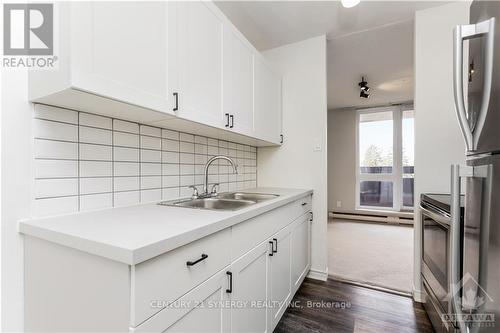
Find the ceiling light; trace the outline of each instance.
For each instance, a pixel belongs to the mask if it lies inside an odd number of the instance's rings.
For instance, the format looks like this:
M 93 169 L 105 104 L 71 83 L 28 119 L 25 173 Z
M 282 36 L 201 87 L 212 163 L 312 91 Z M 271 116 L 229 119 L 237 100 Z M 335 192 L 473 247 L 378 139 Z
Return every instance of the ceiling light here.
M 341 0 L 342 5 L 346 8 L 350 8 L 355 6 L 359 4 L 360 2 L 360 0 Z
M 360 83 L 359 81 L 358 85 L 360 88 L 360 97 L 363 98 L 369 98 L 370 94 L 369 95 L 370 87 L 366 84 L 368 84 L 364 77 L 362 77 Z

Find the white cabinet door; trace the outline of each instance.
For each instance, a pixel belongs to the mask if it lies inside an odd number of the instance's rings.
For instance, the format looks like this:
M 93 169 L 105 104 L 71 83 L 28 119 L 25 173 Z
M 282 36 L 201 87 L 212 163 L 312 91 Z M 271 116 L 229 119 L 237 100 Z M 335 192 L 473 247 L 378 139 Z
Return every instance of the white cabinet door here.
M 218 11 L 214 7 L 212 3 L 197 1 L 172 2 L 176 14 L 176 20 L 173 25 L 177 31 L 176 51 L 175 55 L 177 64 L 174 90 L 178 95 L 178 100 L 175 106 L 177 110 L 177 115 L 183 118 L 208 125 L 219 127 L 223 127 L 222 100 L 222 82 L 223 22 Z
M 167 22 L 169 5 L 165 2 L 76 2 L 71 4 L 71 12 L 70 29 L 72 86 L 91 93 L 158 111 L 171 113 L 171 96 L 169 92 L 167 69 L 167 54 L 169 47 Z
M 233 275 L 233 290 L 230 296 L 232 303 L 239 305 L 231 308 L 231 332 L 251 332 L 255 333 L 262 332 L 267 332 L 268 327 L 267 322 L 267 309 L 266 305 L 267 297 L 267 267 L 270 250 L 270 244 L 265 241 L 236 261 L 231 266 L 231 271 Z
M 269 280 L 268 284 L 269 300 L 269 331 L 272 332 L 276 326 L 286 309 L 291 297 L 291 283 L 290 279 L 291 267 L 291 246 L 290 242 L 291 236 L 291 225 L 289 225 L 281 230 L 270 239 L 274 244 L 273 256 L 269 256 Z
M 296 292 L 309 270 L 310 264 L 310 213 L 307 213 L 294 222 L 292 226 L 291 237 L 291 273 L 292 295 Z
M 224 74 L 223 79 L 223 100 L 224 126 L 240 134 L 253 135 L 253 50 L 246 40 L 235 31 L 235 28 L 229 25 L 224 25 L 224 37 L 223 70 Z
M 255 55 L 254 63 L 254 132 L 256 137 L 261 138 L 276 143 L 280 143 L 282 113 L 281 110 L 281 78 L 271 70 L 260 55 Z
M 227 306 L 228 296 L 227 290 L 230 286 L 230 278 L 226 270 L 222 270 L 203 283 L 186 294 L 137 327 L 130 330 L 133 332 L 195 332 L 230 332 L 230 307 Z

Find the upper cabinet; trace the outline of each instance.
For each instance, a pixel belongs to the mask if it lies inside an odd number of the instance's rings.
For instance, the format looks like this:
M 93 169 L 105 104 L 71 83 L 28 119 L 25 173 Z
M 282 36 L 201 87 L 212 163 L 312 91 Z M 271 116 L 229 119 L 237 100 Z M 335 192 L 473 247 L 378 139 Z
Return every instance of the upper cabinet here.
M 177 29 L 176 45 L 173 45 L 171 55 L 175 58 L 176 68 L 172 68 L 175 77 L 173 86 L 174 92 L 178 94 L 175 108 L 179 117 L 212 126 L 219 127 L 223 125 L 222 102 L 223 65 L 222 61 L 223 43 L 223 20 L 213 3 L 186 1 L 184 2 L 172 2 L 171 7 L 175 14 L 169 24 L 173 29 Z
M 279 144 L 281 131 L 281 78 L 273 72 L 262 56 L 211 1 L 173 1 L 169 2 L 60 2 L 56 4 L 56 42 L 57 68 L 49 70 L 32 70 L 29 74 L 29 95 L 30 101 L 100 114 L 144 123 L 205 134 L 209 132 L 221 138 L 260 145 Z
M 170 92 L 167 68 L 169 47 L 168 32 L 168 4 L 163 2 L 142 3 L 138 2 L 73 2 L 58 4 L 58 15 L 55 19 L 59 26 L 59 34 L 55 39 L 59 40 L 58 67 L 53 70 L 31 71 L 29 75 L 29 98 L 34 101 L 98 113 L 102 109 L 114 116 L 127 118 L 134 117 L 125 111 L 121 115 L 120 110 L 132 110 L 134 106 L 163 113 L 175 114 L 171 111 L 172 97 Z M 138 121 L 149 121 L 162 118 L 158 115 L 137 109 Z M 97 96 L 93 100 L 89 93 Z
M 223 109 L 225 120 L 224 126 L 240 133 L 253 136 L 253 91 L 254 51 L 250 44 L 243 38 L 239 32 L 228 24 L 224 30 L 223 75 L 224 84 Z
M 271 142 L 278 143 L 282 141 L 281 133 L 282 129 L 281 94 L 281 77 L 276 74 L 268 65 L 262 56 L 256 55 L 254 63 L 254 122 L 255 136 L 260 137 Z

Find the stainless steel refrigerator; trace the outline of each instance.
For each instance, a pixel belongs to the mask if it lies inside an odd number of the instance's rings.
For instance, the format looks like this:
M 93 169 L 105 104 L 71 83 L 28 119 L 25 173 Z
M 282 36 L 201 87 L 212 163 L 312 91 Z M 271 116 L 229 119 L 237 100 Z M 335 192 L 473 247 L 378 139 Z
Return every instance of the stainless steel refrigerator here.
M 452 273 L 450 299 L 453 308 L 450 318 L 458 332 L 500 332 L 500 1 L 476 1 L 472 3 L 470 11 L 470 24 L 456 27 L 454 33 L 454 87 L 456 111 L 467 149 L 467 167 L 452 166 L 452 187 L 451 268 Z M 465 196 L 465 217 L 462 224 L 460 218 L 460 198 L 461 186 Z M 464 54 L 468 54 L 468 61 L 464 64 Z

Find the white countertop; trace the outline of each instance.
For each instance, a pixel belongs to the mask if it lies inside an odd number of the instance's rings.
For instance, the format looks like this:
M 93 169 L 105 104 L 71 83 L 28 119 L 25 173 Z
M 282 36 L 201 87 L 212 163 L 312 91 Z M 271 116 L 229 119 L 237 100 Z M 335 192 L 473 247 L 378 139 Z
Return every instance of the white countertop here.
M 19 231 L 23 234 L 35 237 L 104 257 L 130 265 L 134 265 L 223 229 L 244 221 L 312 193 L 312 190 L 287 189 L 279 188 L 256 188 L 243 190 L 249 193 L 262 193 L 277 194 L 281 196 L 235 211 L 220 211 L 158 205 L 154 203 L 89 212 L 45 218 L 27 220 L 19 222 Z

